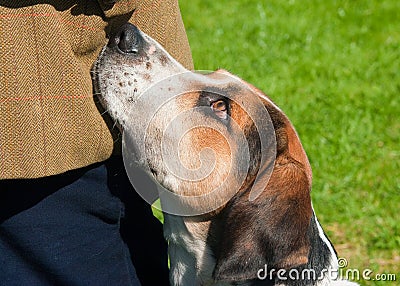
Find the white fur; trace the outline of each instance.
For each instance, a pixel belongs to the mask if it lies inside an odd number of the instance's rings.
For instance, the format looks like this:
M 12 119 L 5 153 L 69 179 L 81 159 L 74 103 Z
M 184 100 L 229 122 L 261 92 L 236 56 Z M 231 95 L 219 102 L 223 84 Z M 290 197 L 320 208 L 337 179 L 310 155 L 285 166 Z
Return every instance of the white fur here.
M 189 231 L 183 217 L 176 216 L 165 214 L 164 219 L 164 235 L 169 242 L 169 252 L 171 264 L 170 274 L 171 284 L 178 286 L 206 286 L 210 285 L 217 286 L 226 286 L 231 285 L 224 283 L 215 283 L 212 278 L 212 274 L 215 264 L 215 259 L 213 258 L 211 249 L 207 246 L 205 242 L 193 237 L 193 236 Z

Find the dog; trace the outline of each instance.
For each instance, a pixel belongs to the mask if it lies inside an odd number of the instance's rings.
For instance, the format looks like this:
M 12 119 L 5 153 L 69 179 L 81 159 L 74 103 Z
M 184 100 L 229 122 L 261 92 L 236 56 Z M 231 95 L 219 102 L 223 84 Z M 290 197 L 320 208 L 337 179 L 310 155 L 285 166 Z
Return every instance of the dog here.
M 130 24 L 125 24 L 110 39 L 94 66 L 94 82 L 102 104 L 123 131 L 125 152 L 129 158 L 128 165 L 132 163 L 141 167 L 161 186 L 160 196 L 164 214 L 164 234 L 169 243 L 170 269 L 170 283 L 176 285 L 358 285 L 340 278 L 338 258 L 333 246 L 324 232 L 315 214 L 310 197 L 312 174 L 310 164 L 295 129 L 285 114 L 261 91 L 225 70 L 201 74 L 188 71 L 166 52 L 164 48 L 149 36 Z

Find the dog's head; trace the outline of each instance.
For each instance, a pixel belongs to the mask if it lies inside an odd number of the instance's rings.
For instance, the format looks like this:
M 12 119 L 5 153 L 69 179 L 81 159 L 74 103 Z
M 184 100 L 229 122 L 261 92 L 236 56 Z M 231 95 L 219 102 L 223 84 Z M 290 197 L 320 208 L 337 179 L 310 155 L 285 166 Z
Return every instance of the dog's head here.
M 308 229 L 312 213 L 310 197 L 311 179 L 311 167 L 296 132 L 285 114 L 266 96 L 258 89 L 225 71 L 221 70 L 207 74 L 200 74 L 187 71 L 166 52 L 158 43 L 132 25 L 126 24 L 114 35 L 96 63 L 95 73 L 100 94 L 103 102 L 113 118 L 118 121 L 124 130 L 125 138 L 125 148 L 128 153 L 134 153 L 134 160 L 145 169 L 174 196 L 169 211 L 173 212 L 175 207 L 197 214 L 218 210 L 218 217 L 225 222 L 219 225 L 220 244 L 215 244 L 216 267 L 214 273 L 216 280 L 243 280 L 255 278 L 256 270 L 265 267 L 288 268 L 307 263 L 309 248 Z

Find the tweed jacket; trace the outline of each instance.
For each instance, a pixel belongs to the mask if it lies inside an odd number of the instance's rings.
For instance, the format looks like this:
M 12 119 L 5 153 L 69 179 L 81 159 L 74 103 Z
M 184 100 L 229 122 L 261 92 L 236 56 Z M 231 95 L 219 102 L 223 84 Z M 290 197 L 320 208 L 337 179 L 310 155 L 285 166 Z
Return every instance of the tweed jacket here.
M 122 0 L 118 1 L 106 0 L 60 0 L 6 1 L 0 0 L 0 179 L 23 178 L 36 178 L 58 174 L 105 160 L 112 154 L 114 140 L 99 110 L 96 106 L 91 77 L 91 68 L 101 49 L 107 41 L 107 35 L 126 21 L 133 23 L 158 41 L 179 61 L 189 69 L 193 68 L 192 59 L 177 0 Z

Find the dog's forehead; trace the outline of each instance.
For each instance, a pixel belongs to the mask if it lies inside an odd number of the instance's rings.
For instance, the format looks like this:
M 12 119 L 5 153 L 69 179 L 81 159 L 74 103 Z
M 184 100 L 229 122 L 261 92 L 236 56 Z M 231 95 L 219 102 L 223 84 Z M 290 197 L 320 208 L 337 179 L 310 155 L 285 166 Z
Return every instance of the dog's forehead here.
M 205 72 L 199 72 L 188 74 L 183 83 L 186 86 L 195 90 L 200 91 L 202 95 L 207 94 L 213 95 L 226 98 L 235 101 L 243 102 L 245 98 L 251 102 L 258 97 L 244 82 L 238 80 L 234 77 L 229 74 L 221 72 L 221 70 L 216 70 L 218 71 L 203 73 Z

